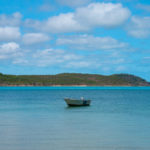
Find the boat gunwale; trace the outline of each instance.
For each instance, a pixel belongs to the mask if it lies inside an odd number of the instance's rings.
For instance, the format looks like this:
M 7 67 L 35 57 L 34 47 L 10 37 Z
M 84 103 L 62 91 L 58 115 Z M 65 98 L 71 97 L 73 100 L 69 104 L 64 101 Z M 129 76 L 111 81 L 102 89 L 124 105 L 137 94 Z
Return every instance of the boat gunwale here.
M 84 100 L 80 99 L 76 99 L 66 98 L 64 99 L 68 106 L 89 106 L 91 102 L 91 100 L 82 99 Z M 76 103 L 78 102 L 83 102 L 81 103 Z M 73 102 L 74 102 L 74 103 L 73 104 Z

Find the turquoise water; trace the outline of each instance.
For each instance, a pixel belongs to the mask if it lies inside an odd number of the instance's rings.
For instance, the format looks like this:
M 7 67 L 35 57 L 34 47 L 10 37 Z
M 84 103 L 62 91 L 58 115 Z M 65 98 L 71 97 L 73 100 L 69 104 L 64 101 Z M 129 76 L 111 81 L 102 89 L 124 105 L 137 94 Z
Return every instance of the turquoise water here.
M 0 87 L 0 150 L 150 150 L 150 87 Z M 65 97 L 79 98 L 82 96 L 93 100 L 90 107 L 81 107 L 71 108 L 67 107 L 63 99 Z

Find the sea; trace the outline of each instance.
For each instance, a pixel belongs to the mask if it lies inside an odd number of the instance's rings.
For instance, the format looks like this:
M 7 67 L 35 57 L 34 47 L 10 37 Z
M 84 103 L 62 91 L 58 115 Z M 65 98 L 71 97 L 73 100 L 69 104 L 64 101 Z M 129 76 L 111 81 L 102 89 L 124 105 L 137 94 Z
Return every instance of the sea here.
M 0 150 L 150 150 L 150 87 L 0 87 Z M 83 97 L 92 100 L 91 106 L 81 107 L 68 107 L 64 101 L 64 97 L 77 98 Z

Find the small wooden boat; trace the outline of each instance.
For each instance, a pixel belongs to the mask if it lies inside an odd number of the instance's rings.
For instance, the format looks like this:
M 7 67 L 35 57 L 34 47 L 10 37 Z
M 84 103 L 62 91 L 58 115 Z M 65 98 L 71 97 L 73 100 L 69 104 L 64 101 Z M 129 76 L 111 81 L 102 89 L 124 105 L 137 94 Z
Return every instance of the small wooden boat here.
M 76 99 L 66 98 L 64 99 L 68 106 L 89 106 L 91 102 L 91 100 L 86 100 L 82 97 L 81 99 Z

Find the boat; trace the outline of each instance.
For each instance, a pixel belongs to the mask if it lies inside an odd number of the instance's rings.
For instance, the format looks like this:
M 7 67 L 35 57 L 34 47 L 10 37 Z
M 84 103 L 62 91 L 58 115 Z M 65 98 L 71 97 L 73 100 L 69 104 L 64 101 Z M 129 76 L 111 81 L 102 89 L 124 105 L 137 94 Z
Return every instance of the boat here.
M 76 99 L 66 98 L 64 99 L 68 106 L 89 106 L 91 102 L 91 100 L 85 100 L 82 96 L 81 99 Z

